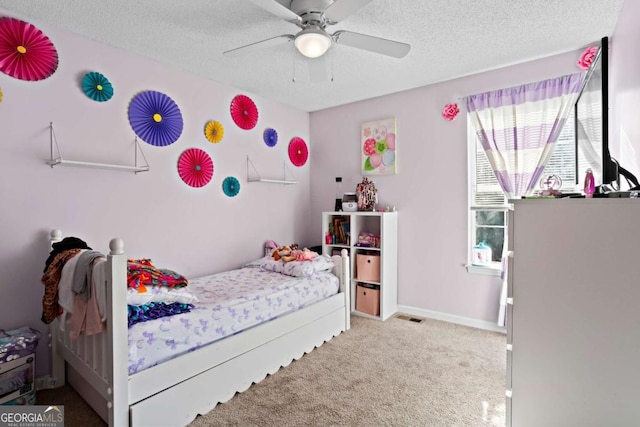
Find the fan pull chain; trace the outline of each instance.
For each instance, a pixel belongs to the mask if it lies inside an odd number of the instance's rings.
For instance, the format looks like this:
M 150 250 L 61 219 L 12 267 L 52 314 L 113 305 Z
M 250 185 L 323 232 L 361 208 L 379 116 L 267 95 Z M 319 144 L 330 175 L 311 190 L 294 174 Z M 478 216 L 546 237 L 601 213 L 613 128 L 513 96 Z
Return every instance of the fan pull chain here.
M 295 83 L 296 81 L 296 57 L 295 46 L 293 47 L 292 62 L 292 69 L 293 67 L 292 74 L 292 82 Z
M 330 78 L 330 82 L 333 82 L 334 80 L 334 56 L 335 54 L 334 49 L 331 49 L 330 56 L 331 56 L 330 61 L 330 67 L 331 65 L 330 74 L 331 72 Z

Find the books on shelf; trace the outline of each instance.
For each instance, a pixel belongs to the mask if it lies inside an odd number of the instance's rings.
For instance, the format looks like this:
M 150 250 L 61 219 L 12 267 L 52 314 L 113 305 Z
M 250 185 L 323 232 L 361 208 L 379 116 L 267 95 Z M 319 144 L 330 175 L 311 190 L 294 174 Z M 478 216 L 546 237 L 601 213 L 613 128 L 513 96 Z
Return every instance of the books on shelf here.
M 335 238 L 334 243 L 339 244 L 350 245 L 350 226 L 349 219 L 345 217 L 334 217 L 331 225 L 333 230 L 332 234 Z

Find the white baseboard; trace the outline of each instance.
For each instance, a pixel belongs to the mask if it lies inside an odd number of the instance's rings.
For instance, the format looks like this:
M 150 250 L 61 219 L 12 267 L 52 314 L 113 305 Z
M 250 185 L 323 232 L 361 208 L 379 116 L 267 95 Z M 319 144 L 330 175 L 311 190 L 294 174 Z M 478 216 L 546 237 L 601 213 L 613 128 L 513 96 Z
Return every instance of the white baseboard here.
M 398 305 L 398 312 L 420 317 L 444 321 L 448 322 L 490 331 L 498 332 L 506 334 L 506 328 L 498 326 L 497 323 L 471 318 L 434 311 L 416 308 L 408 306 Z

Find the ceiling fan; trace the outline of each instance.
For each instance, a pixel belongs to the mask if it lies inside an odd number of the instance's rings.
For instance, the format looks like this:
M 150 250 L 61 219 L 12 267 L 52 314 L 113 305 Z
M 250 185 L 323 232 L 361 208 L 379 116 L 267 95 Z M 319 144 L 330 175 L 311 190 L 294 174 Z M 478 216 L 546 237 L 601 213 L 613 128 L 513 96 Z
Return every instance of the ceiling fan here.
M 298 26 L 301 30 L 295 34 L 285 34 L 253 43 L 223 52 L 226 55 L 233 55 L 246 54 L 261 49 L 288 43 L 293 41 L 298 51 L 303 55 L 309 58 L 318 58 L 325 54 L 333 44 L 340 44 L 373 52 L 397 58 L 401 58 L 407 55 L 410 49 L 409 44 L 378 37 L 348 31 L 340 30 L 331 34 L 326 31 L 326 27 L 337 24 L 373 0 L 291 0 L 288 8 L 276 0 L 249 0 L 253 3 L 278 17 Z

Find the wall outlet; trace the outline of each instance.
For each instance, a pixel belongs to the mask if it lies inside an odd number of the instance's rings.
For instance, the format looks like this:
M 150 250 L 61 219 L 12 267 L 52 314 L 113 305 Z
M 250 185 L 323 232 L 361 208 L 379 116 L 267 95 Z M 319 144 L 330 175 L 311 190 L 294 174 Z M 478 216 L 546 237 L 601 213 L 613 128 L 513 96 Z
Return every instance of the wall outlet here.
M 56 382 L 55 378 L 54 378 L 49 375 L 45 376 L 36 378 L 35 383 L 35 390 L 51 389 L 56 387 Z

